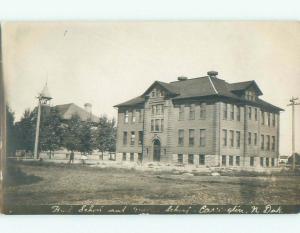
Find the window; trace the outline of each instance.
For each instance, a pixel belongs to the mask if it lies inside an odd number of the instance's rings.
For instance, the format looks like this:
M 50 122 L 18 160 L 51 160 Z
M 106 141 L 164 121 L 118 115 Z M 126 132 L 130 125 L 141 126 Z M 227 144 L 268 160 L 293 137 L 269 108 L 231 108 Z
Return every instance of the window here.
M 139 123 L 142 123 L 143 121 L 143 110 L 139 110 L 138 113 L 138 119 Z
M 152 119 L 151 122 L 151 132 L 162 132 L 164 129 L 164 120 L 162 119 Z
M 201 103 L 200 108 L 200 119 L 205 119 L 206 117 L 206 103 Z
M 223 134 L 223 146 L 227 146 L 227 130 L 225 129 L 222 130 Z
M 267 125 L 270 126 L 270 113 L 268 111 L 267 116 Z
M 222 166 L 226 166 L 226 155 L 222 155 Z
M 263 167 L 264 165 L 264 157 L 260 157 L 260 166 Z
M 152 119 L 151 122 L 151 131 L 154 132 L 162 132 L 164 129 L 164 120 L 162 119 Z
M 193 154 L 189 154 L 188 157 L 188 164 L 194 164 L 194 155 Z
M 275 136 L 272 136 L 272 151 L 275 151 Z
M 261 111 L 261 124 L 264 125 L 265 123 L 265 112 L 263 111 Z
M 200 146 L 203 147 L 205 146 L 206 142 L 206 130 L 204 129 L 200 129 Z
M 134 153 L 130 153 L 130 161 L 133 162 L 134 160 Z
M 233 166 L 233 156 L 229 156 L 229 166 Z
M 196 105 L 192 104 L 191 105 L 189 108 L 189 118 L 190 120 L 194 120 L 195 118 L 195 106 Z
M 134 109 L 132 112 L 132 116 L 131 119 L 132 117 L 131 122 L 134 123 L 136 122 L 136 112 Z
M 269 167 L 269 158 L 266 158 L 266 166 Z
M 236 166 L 240 166 L 240 156 L 236 156 Z
M 163 97 L 165 95 L 163 90 L 159 90 L 161 91 L 158 93 L 160 93 L 160 97 Z
M 179 120 L 184 120 L 184 105 L 180 105 L 179 112 Z
M 231 130 L 230 129 L 229 134 L 230 140 L 229 138 L 230 142 L 230 146 L 233 147 L 234 145 L 234 132 L 235 131 Z
M 156 115 L 156 105 L 152 105 L 151 110 L 152 115 Z
M 239 121 L 241 120 L 241 107 L 239 106 L 237 106 L 237 117 L 236 115 L 237 121 Z
M 127 145 L 127 132 L 125 132 L 127 131 L 123 132 L 123 144 L 126 145 Z
M 254 144 L 256 147 L 257 143 L 257 133 L 254 133 Z
M 205 165 L 205 155 L 204 154 L 200 154 L 199 157 L 199 164 L 201 165 Z
M 225 103 L 223 103 L 223 119 L 227 120 L 227 104 Z
M 230 119 L 233 120 L 234 120 L 234 104 L 231 104 L 230 107 Z
M 276 124 L 275 121 L 276 123 L 275 119 L 276 121 L 276 116 L 274 112 L 272 115 L 272 125 L 274 128 Z
M 156 90 L 155 89 L 151 92 L 151 96 L 154 97 L 156 96 Z
M 126 161 L 126 153 L 124 152 L 122 156 L 122 160 L 125 161 Z
M 133 145 L 135 144 L 135 133 L 133 130 L 131 133 L 130 144 Z
M 127 111 L 125 112 L 124 121 L 126 123 L 128 123 L 129 119 L 129 112 Z
M 160 104 L 156 106 L 156 113 L 157 115 L 161 115 L 163 111 L 163 105 L 160 105 Z
M 264 135 L 261 135 L 261 149 L 264 150 Z
M 159 126 L 160 120 L 159 119 L 155 119 L 155 131 L 159 131 Z
M 183 146 L 184 144 L 184 131 L 185 130 L 182 129 L 178 130 L 178 144 L 179 146 Z
M 163 114 L 164 111 L 163 106 L 162 104 L 158 104 L 156 105 L 152 105 L 151 107 L 151 111 L 152 115 L 159 115 Z
M 142 145 L 143 139 L 143 131 L 138 131 L 138 144 L 141 145 Z
M 142 162 L 142 153 L 138 153 L 138 161 L 141 162 Z
M 240 131 L 236 131 L 236 144 L 239 149 L 240 147 Z
M 183 154 L 178 154 L 178 163 L 183 164 Z
M 250 107 L 248 107 L 248 117 L 250 121 L 252 117 L 252 108 Z
M 194 134 L 195 130 L 193 129 L 189 129 L 189 146 L 193 146 L 194 144 Z
M 248 132 L 248 143 L 250 146 L 252 141 L 251 136 L 251 132 Z
M 266 142 L 267 140 L 266 145 L 266 150 L 270 150 L 270 137 L 268 134 L 266 137 Z
M 250 166 L 254 166 L 254 157 L 250 157 Z
M 254 113 L 255 121 L 259 120 L 258 119 L 258 112 L 257 108 L 254 109 Z
M 273 158 L 271 158 L 271 166 L 274 167 L 275 165 L 275 159 Z
M 250 91 L 246 91 L 245 93 L 245 97 L 246 99 L 251 101 L 255 101 L 255 99 L 256 97 L 254 92 Z

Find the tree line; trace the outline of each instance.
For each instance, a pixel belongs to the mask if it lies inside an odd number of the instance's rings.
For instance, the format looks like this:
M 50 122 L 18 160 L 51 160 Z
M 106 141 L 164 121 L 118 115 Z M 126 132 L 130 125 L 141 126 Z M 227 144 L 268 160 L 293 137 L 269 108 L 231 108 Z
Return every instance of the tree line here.
M 56 108 L 50 108 L 48 112 L 42 111 L 42 114 L 40 123 L 39 146 L 39 151 L 48 151 L 50 156 L 57 150 L 65 148 L 70 151 L 77 151 L 87 155 L 94 150 L 99 150 L 103 159 L 103 152 L 114 152 L 116 145 L 116 121 L 104 115 L 100 117 L 98 122 L 86 121 L 82 121 L 78 115 L 74 115 L 68 120 L 62 119 Z M 35 135 L 37 119 L 37 109 L 31 110 L 26 108 L 19 122 L 14 122 L 14 114 L 7 106 L 7 138 L 8 136 L 7 151 L 8 155 L 12 156 L 19 150 L 32 153 L 34 149 Z

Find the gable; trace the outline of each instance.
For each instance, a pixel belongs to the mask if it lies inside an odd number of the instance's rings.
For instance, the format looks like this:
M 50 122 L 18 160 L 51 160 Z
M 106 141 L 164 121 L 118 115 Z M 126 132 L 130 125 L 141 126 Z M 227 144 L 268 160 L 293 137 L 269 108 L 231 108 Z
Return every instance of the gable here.
M 65 119 L 72 119 L 70 118 L 74 115 L 78 115 L 82 121 L 85 121 L 89 119 L 90 117 L 93 122 L 97 122 L 98 120 L 98 118 L 94 115 L 88 112 L 84 109 L 72 103 L 72 104 L 69 105 L 67 110 L 63 113 L 62 117 Z
M 250 81 L 246 81 L 244 82 L 233 83 L 229 84 L 229 89 L 230 87 L 231 92 L 236 93 L 239 95 L 244 94 L 246 90 L 254 91 L 255 92 L 257 96 L 259 96 L 263 94 L 262 92 L 254 80 Z
M 178 94 L 177 90 L 170 85 L 170 84 L 158 81 L 155 81 L 143 94 L 142 96 L 144 96 L 148 95 L 153 97 L 156 96 L 176 95 Z
M 253 83 L 248 86 L 245 90 L 246 91 L 251 91 L 255 92 L 257 96 L 261 95 L 263 94 L 261 90 L 260 90 L 258 86 L 255 82 L 254 80 Z

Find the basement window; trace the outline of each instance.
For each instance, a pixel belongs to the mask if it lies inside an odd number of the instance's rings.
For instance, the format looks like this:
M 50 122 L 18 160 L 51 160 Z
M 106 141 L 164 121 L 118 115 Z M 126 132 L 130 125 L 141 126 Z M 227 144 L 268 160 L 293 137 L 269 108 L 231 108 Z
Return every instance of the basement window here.
M 178 163 L 183 164 L 183 154 L 178 154 Z
M 236 166 L 240 166 L 240 156 L 236 156 Z
M 254 157 L 250 157 L 250 166 L 254 166 Z
M 199 157 L 199 164 L 201 165 L 205 165 L 205 155 L 204 154 L 200 154 Z
M 194 164 L 194 155 L 193 154 L 189 154 L 188 157 L 188 164 Z
M 229 166 L 233 166 L 233 156 L 229 156 Z

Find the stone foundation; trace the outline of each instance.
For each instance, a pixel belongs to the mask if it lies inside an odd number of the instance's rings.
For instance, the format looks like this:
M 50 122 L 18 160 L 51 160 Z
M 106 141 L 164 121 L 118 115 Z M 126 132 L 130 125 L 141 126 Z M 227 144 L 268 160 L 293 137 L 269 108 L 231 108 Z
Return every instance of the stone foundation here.
M 226 156 L 226 165 L 222 165 L 222 156 L 216 155 L 205 155 L 205 162 L 204 164 L 200 164 L 200 155 L 196 154 L 194 155 L 193 164 L 189 164 L 188 158 L 188 154 L 183 154 L 182 164 L 178 160 L 178 154 L 172 154 L 171 161 L 162 161 L 158 163 L 167 163 L 177 165 L 204 167 L 232 167 L 251 168 L 255 169 L 266 168 L 273 168 L 278 166 L 278 159 L 274 157 L 274 166 L 272 166 L 271 162 L 271 158 L 269 158 L 269 166 L 267 167 L 266 164 L 266 159 L 264 156 L 264 163 L 262 167 L 260 164 L 260 157 L 254 157 L 254 162 L 253 166 L 250 166 L 250 157 L 240 157 L 240 162 L 239 166 L 236 162 L 236 156 L 233 156 L 233 161 L 232 165 L 229 165 L 229 156 Z M 126 160 L 123 160 L 123 153 L 118 152 L 120 153 L 116 153 L 116 161 L 120 162 L 124 161 L 125 162 L 134 162 L 138 163 L 140 162 L 138 158 L 138 153 L 133 153 L 134 157 L 133 156 L 133 161 L 130 160 L 130 154 L 132 153 L 126 153 Z M 147 160 L 147 158 L 144 158 L 143 163 L 147 163 L 152 161 Z

